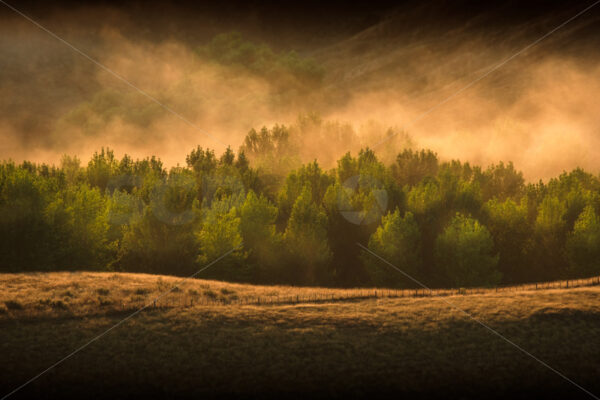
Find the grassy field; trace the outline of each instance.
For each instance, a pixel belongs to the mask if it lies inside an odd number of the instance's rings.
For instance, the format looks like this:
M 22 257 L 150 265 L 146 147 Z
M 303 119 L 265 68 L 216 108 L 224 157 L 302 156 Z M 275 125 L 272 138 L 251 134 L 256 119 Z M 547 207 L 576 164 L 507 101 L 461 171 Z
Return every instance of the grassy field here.
M 172 297 L 171 307 L 149 307 L 9 398 L 99 397 L 121 398 L 226 397 L 240 395 L 255 397 L 356 397 L 376 394 L 396 398 L 507 398 L 593 398 L 497 336 L 458 310 L 462 309 L 590 391 L 600 394 L 600 287 L 595 287 L 455 295 L 427 297 L 343 299 L 343 295 L 361 295 L 360 291 L 246 285 L 198 280 L 186 281 Z M 82 273 L 0 274 L 0 395 L 6 394 L 132 313 L 125 305 L 143 304 L 181 279 L 138 274 Z M 287 296 L 311 296 L 331 294 L 335 300 L 292 304 L 239 304 L 244 297 L 283 298 Z

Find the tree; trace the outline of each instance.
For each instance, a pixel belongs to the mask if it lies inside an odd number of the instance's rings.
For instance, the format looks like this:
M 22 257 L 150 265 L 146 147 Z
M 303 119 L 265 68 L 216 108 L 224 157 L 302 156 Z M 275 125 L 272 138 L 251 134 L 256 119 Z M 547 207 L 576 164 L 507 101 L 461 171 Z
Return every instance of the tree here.
M 534 279 L 530 266 L 533 243 L 533 225 L 529 222 L 526 200 L 518 204 L 510 199 L 503 201 L 494 198 L 486 203 L 484 207 L 487 223 L 486 225 L 494 239 L 495 249 L 499 254 L 498 268 L 503 277 L 503 282 L 508 283 L 522 282 Z
M 211 278 L 235 281 L 249 281 L 252 277 L 251 271 L 245 262 L 247 254 L 242 247 L 243 241 L 241 230 L 241 220 L 233 203 L 238 201 L 231 198 L 225 198 L 213 203 L 210 209 L 206 210 L 200 230 L 197 234 L 199 245 L 198 263 L 202 265 L 206 265 L 226 254 L 215 267 L 207 270 L 202 276 Z
M 392 173 L 396 181 L 401 187 L 405 185 L 413 186 L 420 182 L 425 178 L 430 177 L 435 177 L 438 170 L 438 161 L 437 154 L 429 150 L 414 151 L 410 149 L 406 149 L 396 157 L 396 163 L 392 165 Z
M 91 188 L 86 183 L 75 186 L 70 186 L 65 190 L 58 193 L 54 199 L 47 207 L 45 213 L 49 223 L 52 227 L 53 237 L 58 246 L 53 252 L 54 265 L 60 268 L 77 269 L 93 267 L 98 268 L 105 266 L 116 247 L 110 248 L 108 241 L 109 223 L 107 211 L 107 199 L 98 188 Z
M 290 141 L 290 133 L 288 128 L 283 125 L 275 125 L 270 129 L 263 127 L 258 133 L 255 129 L 251 129 L 246 136 L 243 144 L 239 150 L 247 155 L 252 161 L 255 167 L 268 174 L 286 174 L 293 168 L 300 165 L 299 152 L 297 146 Z
M 61 169 L 64 173 L 67 184 L 73 185 L 82 181 L 83 177 L 83 170 L 81 167 L 81 163 L 78 157 L 76 156 L 71 157 L 65 154 L 61 158 Z
M 324 72 L 322 67 L 315 63 L 314 59 L 301 57 L 295 52 L 277 53 L 264 43 L 255 43 L 244 39 L 239 32 L 230 32 L 217 35 L 206 45 L 197 49 L 198 54 L 218 63 L 249 72 L 256 75 L 270 78 L 276 82 L 285 82 L 288 86 L 295 83 L 294 88 L 301 87 L 300 83 L 316 85 L 320 83 Z M 290 90 L 288 87 L 280 90 Z
M 327 240 L 327 217 L 322 208 L 314 203 L 310 187 L 306 185 L 294 203 L 284 236 L 284 242 L 290 258 L 289 263 L 288 279 L 293 282 L 305 284 L 311 284 L 326 283 L 329 279 L 332 271 L 328 270 L 330 260 L 332 255 Z
M 338 182 L 343 183 L 349 179 L 359 174 L 358 162 L 355 158 L 351 156 L 350 151 L 337 161 L 337 166 L 336 173 Z
M 369 237 L 377 227 L 377 223 L 381 218 L 381 213 L 384 212 L 376 201 L 365 202 L 365 195 L 361 193 L 360 182 L 356 188 L 348 188 L 337 182 L 329 186 L 324 196 L 324 205 L 327 216 L 327 222 L 328 242 L 332 251 L 332 273 L 337 284 L 348 285 L 363 285 L 369 279 L 360 260 L 360 249 L 355 243 L 366 243 Z M 380 216 L 367 219 L 367 215 L 374 206 Z
M 217 160 L 215 156 L 214 151 L 208 149 L 204 150 L 201 146 L 197 146 L 197 148 L 193 149 L 190 154 L 186 156 L 186 163 L 188 167 L 194 171 L 197 175 L 208 174 L 215 170 L 217 166 Z
M 567 230 L 567 226 L 565 218 L 566 212 L 566 204 L 554 195 L 547 195 L 543 199 L 538 208 L 538 212 L 534 227 L 535 241 L 535 256 L 536 264 L 532 266 L 536 277 L 542 280 L 552 280 L 566 277 L 566 269 L 568 264 L 566 258 L 565 249 L 565 245 Z
M 276 206 L 272 205 L 265 197 L 256 195 L 253 191 L 250 191 L 240 209 L 240 229 L 245 249 L 248 254 L 248 261 L 253 264 L 253 268 L 256 272 L 254 278 L 264 281 L 273 282 L 281 278 L 281 235 L 277 233 L 275 224 L 278 210 Z
M 382 163 L 374 151 L 364 147 L 356 156 L 346 153 L 332 170 L 325 170 L 314 160 L 288 173 L 277 171 L 270 175 L 255 166 L 259 159 L 272 166 L 286 158 L 299 160 L 318 151 L 309 145 L 325 140 L 352 148 L 360 147 L 352 127 L 343 124 L 326 122 L 315 115 L 305 115 L 296 125 L 251 131 L 237 156 L 229 147 L 218 157 L 212 150 L 196 147 L 186 158 L 187 166 L 166 169 L 156 156 L 134 161 L 128 154 L 117 160 L 111 150 L 101 149 L 82 167 L 78 158 L 63 156 L 60 167 L 30 162 L 0 162 L 0 269 L 13 271 L 76 268 L 112 268 L 131 271 L 188 275 L 234 249 L 202 276 L 222 279 L 257 282 L 356 286 L 368 284 L 406 286 L 408 281 L 363 254 L 356 243 L 367 243 L 372 250 L 429 285 L 453 286 L 495 284 L 501 275 L 504 283 L 520 283 L 600 274 L 600 179 L 578 168 L 546 182 L 524 184 L 522 176 L 511 163 L 494 165 L 484 170 L 456 160 L 440 163 L 431 151 L 403 151 L 392 166 Z
M 600 274 L 600 219 L 593 207 L 587 206 L 579 216 L 575 223 L 573 232 L 569 234 L 566 245 L 567 253 L 571 270 L 571 276 L 578 277 L 588 277 Z
M 420 215 L 434 214 L 436 215 L 441 214 L 441 208 L 443 200 L 441 191 L 438 182 L 434 180 L 425 180 L 410 190 L 407 197 L 407 205 L 408 209 L 415 214 Z
M 476 286 L 487 286 L 497 284 L 501 278 L 501 274 L 496 268 L 498 261 L 498 256 L 493 253 L 493 240 L 488 230 L 476 220 L 461 214 L 457 213 L 443 232 L 436 240 L 435 249 L 436 266 L 442 278 L 442 284 L 453 287 Z
M 118 167 L 118 163 L 114 156 L 114 152 L 111 150 L 102 148 L 100 152 L 94 152 L 92 159 L 88 162 L 87 171 L 87 178 L 90 185 L 97 187 L 103 192 L 106 189 L 111 178 L 114 174 Z
M 159 175 L 157 171 L 151 170 L 144 177 L 142 187 L 135 193 L 146 204 L 142 207 L 129 199 L 122 204 L 112 204 L 109 210 L 117 212 L 120 208 L 124 208 L 126 213 L 128 208 L 142 208 L 141 212 L 137 211 L 127 218 L 130 222 L 123 227 L 123 234 L 117 258 L 112 265 L 116 268 L 131 271 L 139 271 L 180 275 L 190 274 L 197 269 L 196 261 L 198 253 L 198 244 L 195 232 L 200 218 L 199 203 L 196 197 L 196 188 L 194 178 L 189 176 L 192 172 L 174 168 L 165 179 Z
M 51 227 L 45 217 L 45 210 L 51 199 L 51 192 L 47 181 L 36 175 L 35 170 L 17 167 L 12 163 L 4 163 L 0 169 L 0 267 L 4 270 L 13 271 L 37 269 L 52 269 L 54 266 L 50 257 L 55 246 L 51 233 Z
M 322 205 L 323 197 L 329 185 L 334 182 L 334 178 L 325 173 L 316 161 L 302 166 L 298 171 L 293 171 L 287 176 L 284 184 L 280 191 L 278 198 L 278 204 L 280 211 L 280 218 L 287 219 L 290 215 L 293 206 L 304 189 L 308 187 L 312 197 L 311 201 L 318 205 Z
M 198 250 L 198 242 L 194 234 L 194 222 L 182 225 L 173 225 L 157 218 L 151 204 L 144 208 L 141 214 L 136 215 L 128 225 L 124 226 L 123 237 L 120 244 L 117 259 L 110 265 L 115 269 L 134 272 L 142 272 L 186 276 L 198 270 L 196 261 Z
M 514 198 L 521 194 L 524 188 L 524 179 L 521 171 L 516 171 L 511 161 L 505 165 L 502 161 L 497 165 L 492 165 L 482 174 L 481 193 L 484 201 L 495 197 L 500 200 L 504 200 L 508 198 Z
M 402 217 L 397 208 L 393 213 L 389 213 L 382 218 L 381 224 L 369 239 L 368 248 L 374 253 L 387 260 L 397 268 L 414 278 L 420 277 L 421 272 L 421 251 L 420 234 L 418 225 L 412 213 L 408 212 Z M 374 285 L 388 287 L 409 287 L 415 284 L 402 274 L 365 252 L 362 257 L 371 280 Z
M 397 208 L 402 212 L 405 207 L 405 195 L 391 177 L 388 170 L 384 164 L 378 160 L 375 154 L 371 149 L 366 148 L 359 151 L 358 157 L 354 158 L 348 153 L 338 160 L 337 167 L 333 172 L 336 181 L 328 187 L 323 198 L 323 202 L 328 216 L 328 236 L 333 255 L 333 265 L 336 283 L 347 285 L 364 285 L 369 278 L 360 257 L 361 252 L 356 243 L 366 243 L 377 227 L 383 215 L 391 208 Z

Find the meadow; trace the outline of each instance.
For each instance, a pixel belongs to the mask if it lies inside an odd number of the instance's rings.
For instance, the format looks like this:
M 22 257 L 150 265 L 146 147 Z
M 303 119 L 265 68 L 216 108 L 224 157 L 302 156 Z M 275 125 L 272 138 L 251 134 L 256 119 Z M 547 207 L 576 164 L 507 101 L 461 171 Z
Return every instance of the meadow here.
M 467 295 L 391 298 L 360 298 L 365 289 L 333 289 L 237 284 L 198 279 L 185 281 L 174 295 L 198 293 L 198 297 L 230 299 L 226 301 L 202 302 L 181 306 L 149 307 L 16 393 L 13 398 L 36 398 L 96 396 L 125 398 L 138 394 L 156 397 L 199 397 L 220 398 L 243 394 L 261 398 L 288 396 L 339 397 L 370 395 L 419 398 L 458 398 L 542 397 L 585 398 L 585 393 L 467 316 L 466 312 L 590 391 L 599 390 L 597 380 L 600 352 L 600 288 L 596 286 L 497 292 L 489 290 Z M 120 308 L 119 303 L 138 296 L 148 300 L 180 282 L 182 278 L 136 274 L 66 272 L 52 273 L 2 274 L 1 279 L 3 311 L 0 315 L 2 354 L 0 386 L 4 395 L 131 314 L 132 310 Z M 317 302 L 305 301 L 295 304 L 236 304 L 234 299 L 255 296 L 272 297 L 277 295 L 306 296 L 328 293 L 342 298 L 343 294 L 360 297 Z
M 0 2 L 0 400 L 26 398 L 281 398 L 600 399 L 600 281 L 600 114 L 596 111 L 600 89 L 599 44 L 600 1 L 460 1 L 344 2 L 209 2 L 131 2 L 120 6 L 109 2 Z

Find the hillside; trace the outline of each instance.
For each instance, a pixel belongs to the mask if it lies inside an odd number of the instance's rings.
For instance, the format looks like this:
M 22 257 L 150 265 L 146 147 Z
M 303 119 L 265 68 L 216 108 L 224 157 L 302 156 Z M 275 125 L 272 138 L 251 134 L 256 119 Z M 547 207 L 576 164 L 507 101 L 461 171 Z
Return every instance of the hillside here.
M 93 393 L 106 397 L 125 398 L 137 393 L 155 397 L 223 397 L 233 394 L 250 393 L 257 397 L 270 397 L 303 393 L 312 397 L 343 397 L 350 392 L 355 395 L 382 394 L 393 396 L 461 398 L 528 396 L 583 398 L 586 394 L 498 337 L 452 306 L 462 309 L 590 391 L 598 393 L 597 377 L 600 355 L 600 287 L 578 288 L 493 292 L 463 296 L 352 299 L 292 304 L 266 304 L 256 305 L 196 303 L 185 307 L 149 308 L 96 341 L 12 397 L 76 397 Z M 140 274 L 76 273 L 3 274 L 0 278 L 0 291 L 5 308 L 0 318 L 0 341 L 3 346 L 0 359 L 0 387 L 4 395 L 130 314 L 130 310 L 118 311 L 120 299 L 156 295 L 181 279 Z M 241 285 L 212 281 L 195 280 L 182 285 L 180 295 L 197 292 L 209 297 L 227 298 L 234 304 L 235 297 L 320 294 L 342 295 L 341 290 Z M 99 312 L 104 306 L 112 312 Z

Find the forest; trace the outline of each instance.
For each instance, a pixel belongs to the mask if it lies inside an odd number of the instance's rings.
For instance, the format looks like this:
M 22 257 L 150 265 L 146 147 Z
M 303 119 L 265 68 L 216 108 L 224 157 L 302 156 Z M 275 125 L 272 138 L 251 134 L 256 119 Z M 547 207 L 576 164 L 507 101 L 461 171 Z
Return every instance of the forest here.
M 228 252 L 227 256 L 201 274 L 203 278 L 254 283 L 342 287 L 373 286 L 403 288 L 415 287 L 415 283 L 361 248 L 360 244 L 429 287 L 475 287 L 594 276 L 600 274 L 600 178 L 579 168 L 544 182 L 528 183 L 510 161 L 482 167 L 458 160 L 443 161 L 432 150 L 404 148 L 389 162 L 382 161 L 375 149 L 365 147 L 354 154 L 346 153 L 327 168 L 316 160 L 305 162 L 298 157 L 300 134 L 291 127 L 277 125 L 249 132 L 237 153 L 229 148 L 220 155 L 199 146 L 189 151 L 184 164 L 168 168 L 155 156 L 135 160 L 125 154 L 120 160 L 110 148 L 97 150 L 86 165 L 76 156 L 63 156 L 59 166 L 7 160 L 0 165 L 0 268 L 3 272 L 73 270 L 79 269 L 139 272 L 188 276 Z

